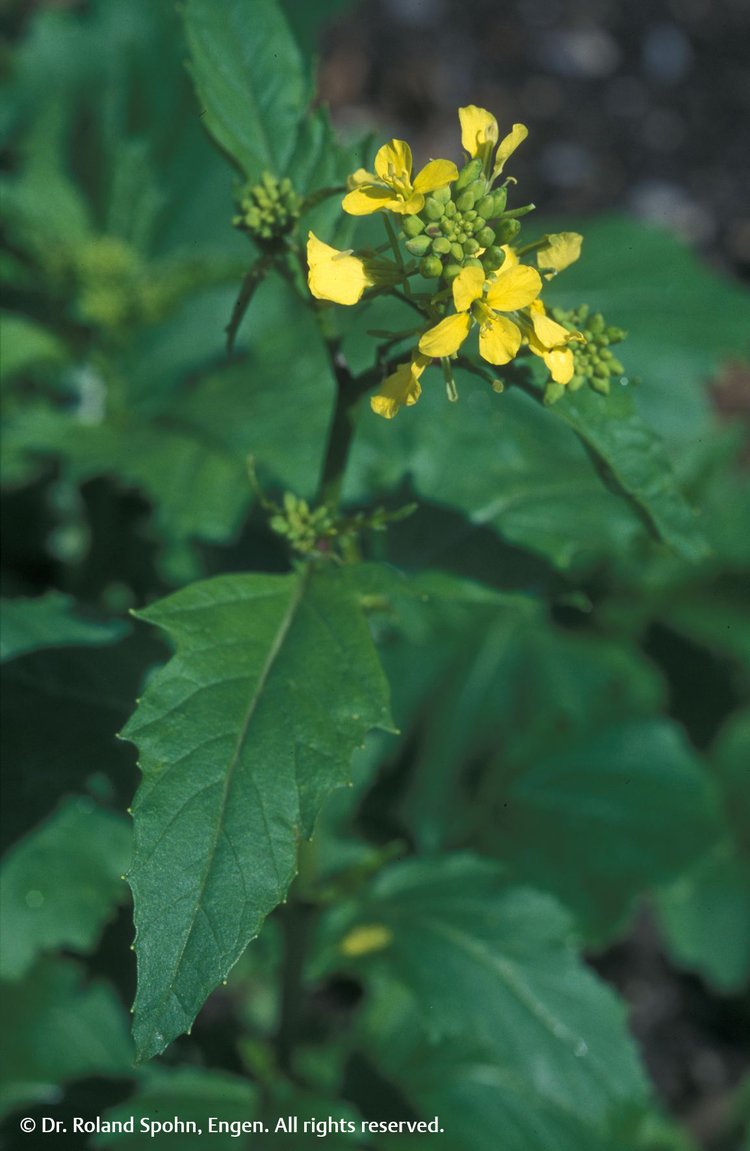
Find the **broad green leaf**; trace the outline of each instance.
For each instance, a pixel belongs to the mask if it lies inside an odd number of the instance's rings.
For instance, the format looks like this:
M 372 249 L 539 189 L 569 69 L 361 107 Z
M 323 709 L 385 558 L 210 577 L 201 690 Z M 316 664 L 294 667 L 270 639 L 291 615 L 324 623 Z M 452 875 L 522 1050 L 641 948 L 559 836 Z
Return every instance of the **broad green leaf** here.
M 187 0 L 184 10 L 186 36 L 191 54 L 191 67 L 205 127 L 248 180 L 256 183 L 265 169 L 278 176 L 285 173 L 310 94 L 300 53 L 281 9 L 274 0 L 255 0 L 251 12 L 244 0 Z
M 161 1132 L 153 1124 L 172 1120 L 176 1116 L 186 1123 L 195 1123 L 197 1132 L 183 1131 L 170 1137 L 187 1151 L 204 1151 L 207 1139 L 217 1151 L 230 1151 L 253 1137 L 242 1133 L 241 1124 L 257 1121 L 257 1091 L 254 1085 L 236 1076 L 201 1068 L 184 1067 L 173 1069 L 154 1067 L 141 1074 L 136 1093 L 125 1102 L 105 1113 L 101 1121 L 111 1124 L 125 1123 L 133 1117 L 134 1131 L 103 1131 L 93 1136 L 91 1146 L 101 1148 L 152 1148 L 170 1138 L 169 1133 Z M 223 1133 L 218 1130 L 218 1120 L 231 1125 Z M 213 1130 L 208 1122 L 213 1116 Z
M 671 950 L 680 963 L 699 972 L 723 993 L 736 993 L 746 987 L 750 976 L 750 773 L 750 709 L 733 714 L 722 729 L 712 751 L 710 765 L 720 790 L 725 811 L 726 833 L 719 844 L 687 873 L 659 894 L 657 903 L 662 927 Z
M 308 0 L 302 5 L 293 0 L 281 0 L 281 6 L 297 39 L 306 56 L 314 56 L 319 53 L 322 34 L 343 14 L 348 7 L 353 7 L 354 0 Z
M 661 539 L 679 555 L 691 561 L 704 560 L 709 550 L 694 509 L 690 508 L 679 488 L 667 454 L 660 437 L 648 427 L 638 414 L 628 390 L 618 387 L 608 396 L 600 395 L 587 387 L 575 392 L 566 394 L 551 410 L 572 428 L 603 464 L 616 484 L 630 497 Z
M 578 743 L 549 753 L 503 784 L 503 763 L 497 763 L 499 789 L 493 806 L 494 822 L 486 836 L 521 879 L 552 891 L 573 909 L 584 928 L 595 937 L 610 931 L 629 910 L 637 893 L 674 877 L 695 862 L 714 845 L 722 832 L 715 787 L 679 730 L 665 719 L 654 719 L 617 724 L 582 736 Z
M 132 1053 L 127 1031 L 127 1016 L 110 987 L 101 982 L 84 983 L 81 968 L 71 961 L 47 959 L 35 966 L 24 981 L 3 988 L 3 1025 L 0 1035 L 0 1046 L 5 1074 L 0 1096 L 0 1113 L 5 1114 L 24 1103 L 54 1102 L 58 1098 L 61 1084 L 86 1076 L 127 1076 L 132 1073 Z
M 137 838 L 131 880 L 135 901 L 139 981 L 134 1028 L 140 1058 L 148 1059 L 188 1027 L 208 994 L 225 977 L 272 908 L 282 901 L 295 873 L 298 843 L 311 835 L 319 807 L 328 792 L 347 781 L 351 754 L 369 728 L 388 725 L 387 687 L 361 610 L 338 572 L 307 569 L 288 576 L 234 575 L 196 584 L 142 612 L 142 618 L 165 629 L 178 646 L 174 658 L 152 681 L 123 734 L 139 745 L 144 778 L 133 807 Z
M 484 1069 L 476 1068 L 478 1084 L 491 1089 L 495 1119 L 506 1118 L 494 1130 L 512 1130 L 526 1110 L 532 1092 L 543 1114 L 550 1112 L 574 1130 L 578 1121 L 603 1133 L 613 1110 L 643 1103 L 644 1081 L 633 1046 L 626 1033 L 624 1010 L 614 997 L 576 957 L 570 944 L 570 920 L 555 900 L 531 889 L 509 886 L 498 866 L 464 855 L 393 864 L 376 878 L 354 908 L 334 910 L 328 924 L 329 940 L 338 936 L 338 957 L 329 954 L 328 964 L 353 966 L 377 987 L 395 984 L 413 1000 L 426 1041 L 441 1046 L 459 1071 L 468 1052 L 480 1055 Z M 386 1048 L 383 1070 L 394 1077 L 407 1094 L 420 1076 L 425 1044 L 414 1062 L 410 1055 L 400 1067 L 397 1039 L 390 1068 Z M 440 1114 L 445 1128 L 445 1110 L 432 1095 L 426 1105 L 417 1085 L 414 1096 L 423 1114 Z M 508 1144 L 531 1151 L 545 1147 L 538 1132 L 533 1140 L 534 1121 L 528 1117 L 527 1143 Z M 357 939 L 365 940 L 367 931 L 381 931 L 380 940 L 354 960 Z M 473 1137 L 474 1125 L 449 1131 L 460 1147 Z M 481 1104 L 477 1099 L 478 1115 L 491 1104 L 489 1091 Z M 412 1046 L 415 1037 L 405 1033 L 402 1013 L 402 1042 Z M 442 1086 L 450 1092 L 453 1075 L 444 1075 Z
M 463 512 L 474 527 L 492 526 L 508 542 L 544 555 L 558 568 L 580 572 L 643 546 L 646 535 L 641 518 L 627 499 L 607 489 L 582 443 L 572 430 L 565 429 L 530 397 L 515 390 L 499 397 L 470 378 L 460 377 L 460 402 L 449 405 L 436 373 L 423 377 L 423 394 L 418 405 L 402 411 L 394 421 L 386 421 L 364 411 L 355 442 L 345 494 L 352 500 L 367 500 L 380 493 L 401 486 L 408 477 L 419 497 Z
M 96 807 L 89 798 L 66 800 L 51 817 L 17 844 L 4 859 L 0 873 L 0 978 L 14 980 L 24 975 L 40 953 L 62 947 L 85 953 L 95 946 L 104 926 L 125 894 L 122 874 L 129 862 L 131 840 L 130 827 L 124 818 Z
M 25 653 L 43 648 L 106 644 L 121 638 L 129 631 L 128 623 L 118 620 L 99 620 L 75 614 L 76 602 L 73 598 L 57 591 L 50 591 L 37 598 L 0 599 L 1 627 L 0 660 L 8 660 Z
M 612 218 L 580 223 L 585 237 L 581 259 L 544 289 L 545 301 L 572 308 L 584 303 L 604 313 L 609 322 L 629 331 L 620 356 L 629 376 L 642 377 L 643 383 L 636 399 L 650 426 L 674 444 L 685 444 L 711 424 L 710 405 L 702 384 L 714 374 L 722 360 L 749 352 L 750 296 L 737 285 L 715 273 L 669 233 L 634 220 Z

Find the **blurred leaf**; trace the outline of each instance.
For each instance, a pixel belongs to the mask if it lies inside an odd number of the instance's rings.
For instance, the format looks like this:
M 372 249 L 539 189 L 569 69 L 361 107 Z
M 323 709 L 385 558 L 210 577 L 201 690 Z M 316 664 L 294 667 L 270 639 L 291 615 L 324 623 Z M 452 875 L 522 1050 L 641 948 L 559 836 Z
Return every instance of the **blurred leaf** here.
M 620 724 L 582 735 L 580 742 L 559 752 L 551 751 L 499 787 L 494 826 L 488 836 L 519 878 L 555 892 L 574 912 L 586 931 L 598 938 L 613 929 L 639 893 L 674 876 L 700 858 L 721 836 L 716 790 L 679 730 L 666 720 L 654 719 Z M 498 778 L 502 782 L 504 764 L 497 762 Z
M 151 1131 L 149 1125 L 179 1116 L 181 1120 L 195 1122 L 201 1134 L 183 1132 L 174 1137 L 186 1151 L 202 1151 L 208 1138 L 216 1151 L 228 1151 L 242 1145 L 249 1136 L 229 1133 L 209 1132 L 208 1120 L 210 1116 L 230 1124 L 246 1122 L 257 1119 L 257 1091 L 254 1085 L 236 1076 L 202 1068 L 185 1068 L 169 1069 L 155 1066 L 141 1073 L 136 1093 L 121 1105 L 106 1112 L 101 1118 L 107 1122 L 125 1122 L 134 1116 L 134 1133 L 116 1132 L 94 1134 L 90 1146 L 102 1148 L 154 1148 L 154 1139 L 162 1141 L 170 1136 Z M 141 1120 L 147 1120 L 146 1131 L 141 1130 Z
M 90 618 L 75 614 L 76 602 L 72 597 L 56 591 L 50 591 L 37 598 L 1 598 L 0 603 L 2 634 L 0 640 L 0 660 L 4 661 L 33 650 L 81 645 L 108 644 L 123 637 L 130 630 L 127 621 Z
M 587 1126 L 604 1136 L 609 1115 L 616 1109 L 643 1103 L 645 1082 L 625 1026 L 625 1012 L 612 993 L 576 958 L 569 944 L 570 921 L 552 898 L 526 888 L 510 887 L 498 866 L 464 855 L 393 864 L 376 878 L 354 909 L 333 911 L 328 938 L 339 937 L 339 954 L 327 963 L 350 966 L 382 988 L 394 983 L 408 993 L 418 1013 L 412 1021 L 398 1011 L 400 1037 L 393 1036 L 394 1050 L 378 1034 L 385 1013 L 375 1006 L 366 1013 L 365 1043 L 374 1022 L 376 1055 L 385 1073 L 396 1081 L 426 1117 L 436 1113 L 458 1147 L 497 1146 L 497 1131 L 503 1131 L 503 1146 L 524 1151 L 546 1151 L 559 1143 L 550 1136 L 550 1124 L 582 1134 Z M 353 925 L 385 927 L 385 945 L 356 961 L 343 958 Z M 442 1085 L 442 1100 L 424 1084 L 434 1075 Z M 494 1145 L 476 1133 L 488 1130 L 491 1121 L 495 1136 Z M 446 1056 L 419 1041 L 419 1031 Z M 471 1099 L 471 1118 L 466 1112 L 467 1096 Z M 514 1133 L 523 1124 L 523 1139 Z
M 335 21 L 340 18 L 347 8 L 353 8 L 356 0 L 308 0 L 302 5 L 293 0 L 281 0 L 281 5 L 289 24 L 306 56 L 313 57 L 319 53 L 322 36 Z
M 722 359 L 750 351 L 750 297 L 739 286 L 713 272 L 672 235 L 641 222 L 616 217 L 580 223 L 585 238 L 581 259 L 545 289 L 545 299 L 550 305 L 576 307 L 585 302 L 604 313 L 608 321 L 629 331 L 620 355 L 629 376 L 641 377 L 644 381 L 636 399 L 650 426 L 675 445 L 689 441 L 711 422 L 710 404 L 702 385 L 715 372 Z
M 310 97 L 304 66 L 297 46 L 282 12 L 274 0 L 256 0 L 251 17 L 245 0 L 187 0 L 184 10 L 186 35 L 192 58 L 191 67 L 206 129 L 249 181 L 257 182 L 265 169 L 277 176 L 286 173 L 298 129 Z
M 360 609 L 337 573 L 306 569 L 290 576 L 237 575 L 196 584 L 142 612 L 142 618 L 167 630 L 177 643 L 177 654 L 151 681 L 137 712 L 122 733 L 139 744 L 144 779 L 133 806 L 137 841 L 131 879 L 135 899 L 139 980 L 134 1029 L 141 1059 L 150 1058 L 189 1026 L 206 997 L 227 974 L 270 910 L 282 900 L 295 873 L 298 842 L 311 835 L 317 812 L 327 792 L 347 781 L 351 754 L 370 727 L 388 725 L 387 687 Z
M 4 988 L 4 1018 L 0 1038 L 5 1076 L 0 1096 L 0 1113 L 5 1114 L 24 1103 L 53 1102 L 58 1098 L 61 1084 L 86 1076 L 127 1076 L 132 1073 L 132 1054 L 127 1031 L 127 1016 L 110 987 L 100 981 L 84 984 L 80 967 L 71 961 L 47 959 L 37 964 L 24 981 Z
M 644 423 L 635 409 L 632 396 L 622 388 L 605 397 L 586 387 L 575 393 L 567 393 L 551 410 L 573 429 L 605 465 L 617 485 L 632 499 L 659 537 L 684 559 L 695 561 L 705 558 L 709 550 L 694 510 L 690 508 L 679 489 L 669 459 L 659 436 Z
M 147 668 L 163 654 L 161 646 L 138 635 L 119 644 L 98 648 L 63 649 L 25 655 L 2 666 L 1 716 L 2 752 L 6 787 L 14 802 L 3 806 L 3 845 L 7 846 L 49 814 L 63 794 L 82 792 L 96 776 L 125 807 L 130 797 L 136 774 L 132 750 L 114 738 L 126 719 Z
M 4 860 L 0 874 L 0 935 L 1 943 L 0 978 L 15 980 L 24 975 L 40 953 L 63 947 L 86 953 L 94 948 L 104 926 L 126 893 L 122 875 L 130 859 L 131 832 L 126 818 L 96 807 L 90 799 L 77 798 L 65 801 L 49 819 L 14 846 Z
M 728 832 L 717 846 L 674 884 L 659 894 L 658 903 L 661 925 L 673 954 L 681 964 L 700 973 L 722 993 L 737 993 L 746 987 L 750 976 L 750 771 L 750 709 L 733 715 L 721 731 L 711 757 L 711 765 L 722 795 Z
M 42 363 L 58 363 L 66 358 L 65 348 L 52 333 L 40 325 L 20 315 L 3 312 L 0 316 L 0 328 L 2 336 L 2 356 L 0 356 L 0 381 L 4 382 L 16 375 Z
M 419 497 L 463 511 L 475 527 L 491 525 L 508 541 L 546 556 L 557 567 L 579 573 L 598 563 L 612 562 L 646 540 L 642 521 L 625 497 L 608 490 L 575 432 L 562 429 L 552 415 L 516 389 L 500 397 L 460 376 L 460 403 L 449 405 L 436 378 L 427 378 L 419 405 L 401 412 L 396 421 L 385 421 L 365 412 L 358 430 L 345 491 L 351 500 L 370 500 L 376 494 L 398 487 L 408 475 Z

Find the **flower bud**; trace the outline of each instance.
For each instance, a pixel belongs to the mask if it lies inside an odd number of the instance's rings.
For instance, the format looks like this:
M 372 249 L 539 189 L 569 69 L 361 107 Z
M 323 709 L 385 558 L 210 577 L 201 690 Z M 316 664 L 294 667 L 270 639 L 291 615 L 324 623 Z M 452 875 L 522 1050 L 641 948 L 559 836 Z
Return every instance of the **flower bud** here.
M 451 199 L 451 189 L 449 185 L 445 185 L 431 193 L 431 198 L 444 205 L 446 205 Z
M 427 255 L 421 260 L 419 266 L 419 271 L 422 276 L 426 278 L 436 278 L 440 276 L 443 270 L 442 262 L 437 256 L 431 255 Z
M 445 204 L 445 217 L 452 218 L 456 216 L 457 212 L 456 204 L 452 200 Z
M 484 226 L 480 231 L 475 234 L 477 241 L 481 247 L 488 248 L 495 244 L 495 233 L 493 229 L 488 226 Z
M 468 162 L 460 172 L 458 178 L 453 185 L 455 191 L 460 192 L 476 179 L 482 173 L 482 160 L 478 157 L 476 157 Z
M 472 256 L 479 250 L 480 246 L 476 240 L 472 238 L 467 238 L 463 243 L 463 248 L 466 255 Z
M 437 221 L 444 215 L 445 205 L 432 196 L 427 198 L 423 210 L 425 216 L 432 221 Z
M 496 239 L 500 244 L 509 243 L 520 233 L 521 225 L 517 219 L 509 219 L 501 222 L 496 229 Z
M 505 210 L 507 202 L 507 187 L 503 186 L 493 193 L 493 205 L 492 212 L 486 218 L 490 219 L 499 215 Z
M 423 234 L 407 240 L 405 244 L 406 249 L 414 256 L 422 256 L 426 254 L 430 247 L 434 242 L 429 236 Z
M 495 196 L 492 194 L 486 194 L 475 204 L 478 214 L 486 220 L 491 219 L 494 213 Z
M 486 270 L 491 271 L 496 270 L 501 267 L 505 259 L 505 254 L 500 246 L 493 245 L 482 255 L 482 265 Z
M 454 263 L 448 263 L 443 270 L 443 278 L 450 284 L 462 270 L 462 265 Z
M 458 195 L 456 202 L 456 206 L 459 211 L 463 212 L 473 208 L 474 202 L 474 193 L 471 188 L 467 188 Z
M 457 242 L 453 242 L 450 246 L 450 252 L 456 262 L 463 262 L 464 254 L 462 245 Z
M 416 215 L 408 215 L 403 218 L 402 223 L 402 231 L 407 238 L 412 238 L 417 236 L 423 231 L 425 226 L 423 221 Z
M 451 251 L 451 243 L 446 237 L 440 236 L 432 241 L 432 251 L 438 255 L 448 255 Z

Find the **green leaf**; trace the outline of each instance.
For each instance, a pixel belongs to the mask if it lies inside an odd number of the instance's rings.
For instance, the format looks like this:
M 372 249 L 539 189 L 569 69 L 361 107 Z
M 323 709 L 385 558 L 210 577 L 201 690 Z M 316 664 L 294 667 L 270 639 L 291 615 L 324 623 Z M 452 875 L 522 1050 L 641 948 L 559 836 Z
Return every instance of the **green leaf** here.
M 620 356 L 628 374 L 644 379 L 636 399 L 649 424 L 675 445 L 687 443 L 711 423 L 710 404 L 703 385 L 725 357 L 747 354 L 750 325 L 750 296 L 737 285 L 713 272 L 670 233 L 625 218 L 610 218 L 580 224 L 585 237 L 581 259 L 545 288 L 545 302 L 574 308 L 585 302 L 604 313 L 609 322 L 629 331 Z
M 612 930 L 640 892 L 678 875 L 714 845 L 722 832 L 716 790 L 680 731 L 666 720 L 653 719 L 615 725 L 583 736 L 579 743 L 533 762 L 528 769 L 500 786 L 495 809 L 496 821 L 489 835 L 499 853 L 524 880 L 551 890 L 574 910 L 583 927 L 596 938 Z M 502 779 L 503 765 L 498 762 L 497 772 Z
M 5 1075 L 0 1095 L 0 1113 L 5 1114 L 24 1103 L 54 1102 L 58 1099 L 61 1084 L 85 1076 L 127 1076 L 132 1073 L 132 1053 L 127 1031 L 126 1014 L 110 987 L 100 982 L 84 983 L 79 965 L 69 961 L 48 959 L 40 962 L 22 983 L 3 987 L 4 1013 L 0 1044 Z
M 0 978 L 14 980 L 24 975 L 40 953 L 63 947 L 86 953 L 94 948 L 104 926 L 125 894 L 122 874 L 129 862 L 131 839 L 129 823 L 121 817 L 96 807 L 89 798 L 67 799 L 48 820 L 17 844 L 5 858 L 0 873 Z
M 646 535 L 641 518 L 624 495 L 609 491 L 575 432 L 564 427 L 530 397 L 514 389 L 499 397 L 459 372 L 460 402 L 449 405 L 437 377 L 427 378 L 419 405 L 401 412 L 395 421 L 386 421 L 365 412 L 357 432 L 346 487 L 346 496 L 353 501 L 371 500 L 374 494 L 397 488 L 409 477 L 418 497 L 463 512 L 474 527 L 491 526 L 509 542 L 544 555 L 558 568 L 579 573 L 597 564 L 608 563 L 642 545 Z
M 629 497 L 643 514 L 657 535 L 679 555 L 691 561 L 703 560 L 710 552 L 700 528 L 696 511 L 690 508 L 679 488 L 667 454 L 659 436 L 647 426 L 637 412 L 629 390 L 618 388 L 607 397 L 586 388 L 573 393 L 568 392 L 552 409 L 553 413 L 571 427 L 602 462 L 615 482 Z
M 75 615 L 76 600 L 55 590 L 36 598 L 0 599 L 0 610 L 2 617 L 2 635 L 0 639 L 0 660 L 8 660 L 27 652 L 45 648 L 106 644 L 119 639 L 130 630 L 126 621 L 89 619 Z
M 214 139 L 249 181 L 256 182 L 265 169 L 276 175 L 285 174 L 294 146 L 294 142 L 308 102 L 309 94 L 302 57 L 282 12 L 274 0 L 256 0 L 251 15 L 244 0 L 187 0 L 184 11 L 186 35 L 191 54 L 191 70 L 202 109 L 203 122 Z
M 509 886 L 498 866 L 464 855 L 394 864 L 376 878 L 355 909 L 335 910 L 328 925 L 329 938 L 338 936 L 338 955 L 327 962 L 354 966 L 376 989 L 376 1000 L 365 1023 L 380 1029 L 382 1002 L 377 1003 L 377 987 L 386 988 L 385 1002 L 393 1002 L 392 984 L 406 992 L 416 1009 L 416 1038 L 421 1030 L 425 1037 L 416 1053 L 410 1017 L 398 1009 L 400 1038 L 394 1036 L 394 1051 L 375 1040 L 375 1051 L 387 1075 L 393 1077 L 427 1117 L 437 1113 L 458 1147 L 491 1146 L 485 1139 L 474 1141 L 477 1128 L 488 1129 L 490 1113 L 496 1131 L 503 1131 L 503 1146 L 533 1151 L 559 1145 L 548 1137 L 550 1122 L 575 1131 L 579 1123 L 603 1134 L 612 1111 L 643 1104 L 644 1079 L 625 1026 L 625 1012 L 613 994 L 578 960 L 569 944 L 570 921 L 554 899 L 529 889 Z M 385 928 L 385 945 L 356 961 L 342 958 L 351 949 L 357 928 Z M 443 1072 L 431 1070 L 454 1103 L 448 1107 L 420 1083 L 424 1062 L 442 1062 L 437 1045 L 446 1055 Z M 474 1090 L 474 1114 L 460 1116 Z M 525 1142 L 512 1134 L 522 1123 Z M 537 1099 L 529 1115 L 529 1099 Z
M 243 1141 L 239 1133 L 209 1131 L 209 1117 L 233 1125 L 254 1120 L 257 1115 L 257 1091 L 254 1085 L 236 1076 L 211 1070 L 186 1067 L 174 1069 L 154 1067 L 142 1073 L 136 1093 L 124 1103 L 106 1112 L 102 1117 L 103 1124 L 125 1123 L 133 1117 L 133 1133 L 116 1130 L 94 1134 L 91 1146 L 140 1149 L 153 1148 L 155 1138 L 157 1143 L 169 1138 L 168 1134 L 161 1133 L 151 1125 L 178 1117 L 185 1122 L 193 1122 L 202 1134 L 186 1131 L 173 1136 L 186 1151 L 204 1151 L 207 1137 L 216 1151 L 232 1151 Z
M 46 328 L 23 316 L 2 312 L 0 316 L 0 324 L 2 332 L 2 356 L 0 360 L 0 382 L 4 382 L 16 375 L 40 364 L 62 362 L 66 357 L 65 348 L 55 336 Z
M 311 835 L 315 818 L 326 793 L 347 781 L 351 754 L 370 727 L 388 725 L 387 687 L 363 615 L 339 573 L 307 569 L 289 576 L 234 575 L 197 584 L 147 609 L 141 617 L 167 630 L 178 646 L 170 663 L 151 680 L 140 706 L 122 734 L 139 744 L 144 779 L 133 806 L 137 841 L 131 878 L 135 901 L 139 979 L 134 1031 L 142 1060 L 158 1052 L 189 1026 L 206 997 L 227 974 L 268 913 L 283 899 L 294 875 L 299 841 Z

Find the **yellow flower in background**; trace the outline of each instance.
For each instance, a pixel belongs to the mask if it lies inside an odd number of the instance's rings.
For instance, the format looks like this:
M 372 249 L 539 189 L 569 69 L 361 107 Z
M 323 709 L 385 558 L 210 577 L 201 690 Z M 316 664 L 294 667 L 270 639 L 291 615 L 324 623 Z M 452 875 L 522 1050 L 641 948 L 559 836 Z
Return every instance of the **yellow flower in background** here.
M 545 238 L 545 243 L 538 248 L 536 253 L 537 265 L 543 272 L 545 279 L 549 280 L 578 260 L 580 255 L 583 238 L 580 234 L 573 232 L 563 232 L 556 234 L 548 234 Z
M 414 352 L 411 362 L 399 365 L 394 372 L 384 380 L 378 392 L 372 396 L 370 401 L 373 412 L 391 420 L 398 412 L 402 406 L 410 406 L 417 402 L 421 394 L 419 379 L 430 362 L 430 357 Z
M 319 299 L 327 300 L 344 305 L 352 305 L 358 302 L 366 289 L 375 283 L 375 277 L 368 268 L 366 261 L 349 252 L 337 250 L 318 239 L 313 232 L 308 232 L 307 255 L 309 268 L 308 283 L 312 295 Z
M 342 205 L 345 211 L 352 215 L 367 215 L 383 209 L 404 215 L 415 215 L 424 207 L 426 194 L 446 186 L 458 178 L 458 170 L 453 162 L 444 160 L 432 160 L 411 180 L 413 163 L 411 150 L 405 141 L 395 139 L 378 149 L 375 159 L 375 176 L 360 168 L 352 177 L 353 189 L 343 198 Z
M 463 268 L 453 281 L 453 295 L 456 313 L 445 318 L 423 335 L 419 342 L 419 350 L 426 356 L 441 358 L 455 354 L 468 336 L 474 321 L 479 325 L 479 353 L 489 364 L 500 365 L 510 362 L 516 355 L 522 343 L 522 334 L 518 324 L 501 313 L 514 312 L 531 304 L 540 293 L 543 284 L 536 269 L 519 263 L 508 269 L 503 269 L 488 282 L 481 267 L 471 266 Z
M 471 158 L 481 158 L 485 175 L 493 181 L 500 175 L 507 160 L 528 135 L 528 128 L 521 123 L 514 124 L 511 130 L 498 145 L 499 131 L 497 120 L 490 112 L 474 105 L 459 108 L 459 117 L 462 135 L 462 145 Z
M 566 385 L 574 375 L 574 357 L 569 345 L 572 341 L 585 342 L 584 336 L 578 332 L 572 332 L 547 316 L 542 300 L 537 299 L 530 304 L 529 311 L 533 329 L 528 334 L 529 349 L 536 355 L 543 359 L 555 383 Z

